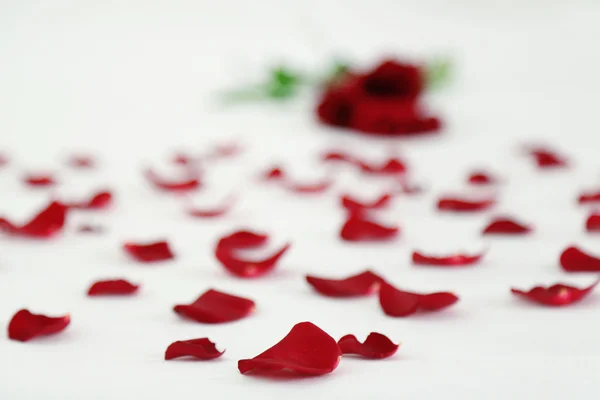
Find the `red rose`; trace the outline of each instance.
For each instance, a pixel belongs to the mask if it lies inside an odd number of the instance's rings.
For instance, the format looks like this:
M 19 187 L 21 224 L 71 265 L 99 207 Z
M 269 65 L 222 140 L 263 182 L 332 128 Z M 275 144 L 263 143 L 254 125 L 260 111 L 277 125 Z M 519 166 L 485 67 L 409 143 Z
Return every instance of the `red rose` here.
M 427 115 L 420 106 L 419 98 L 424 88 L 424 81 L 423 72 L 419 67 L 389 60 L 382 63 L 372 71 L 364 74 L 358 74 L 348 73 L 327 87 L 318 106 L 317 111 L 318 118 L 325 124 L 353 129 L 373 134 L 396 135 L 416 134 L 437 131 L 441 124 L 438 118 Z

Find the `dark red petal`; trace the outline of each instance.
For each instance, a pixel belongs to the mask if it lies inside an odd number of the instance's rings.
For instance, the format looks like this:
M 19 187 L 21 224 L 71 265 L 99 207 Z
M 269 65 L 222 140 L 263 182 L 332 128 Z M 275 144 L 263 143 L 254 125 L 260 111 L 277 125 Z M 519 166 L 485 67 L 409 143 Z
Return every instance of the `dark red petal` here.
M 552 151 L 546 149 L 538 148 L 530 149 L 530 153 L 534 158 L 538 167 L 541 168 L 557 168 L 564 167 L 568 165 L 567 161 L 563 157 Z
M 98 210 L 107 208 L 111 205 L 113 197 L 111 192 L 107 191 L 101 191 L 92 196 L 90 199 L 82 202 L 69 204 L 68 207 L 76 209 L 85 210 Z
M 92 284 L 88 290 L 88 296 L 116 295 L 129 295 L 135 293 L 139 289 L 139 285 L 133 284 L 126 280 L 122 279 L 115 280 L 108 280 L 98 281 Z
M 364 173 L 379 175 L 399 175 L 403 174 L 407 171 L 407 167 L 405 163 L 401 160 L 397 158 L 391 158 L 381 165 L 374 165 L 361 161 L 357 161 L 356 164 Z
M 290 191 L 301 194 L 312 194 L 323 193 L 331 187 L 332 181 L 326 180 L 321 182 L 311 183 L 301 183 L 289 182 L 284 186 Z
M 3 230 L 10 234 L 30 237 L 45 238 L 52 236 L 62 230 L 65 222 L 68 209 L 66 206 L 58 202 L 53 202 L 33 218 L 30 222 L 20 227 L 13 224 L 6 219 L 0 218 L 0 230 Z
M 160 241 L 158 242 L 150 243 L 146 244 L 126 243 L 123 247 L 126 252 L 137 261 L 148 263 L 173 259 L 175 257 L 166 241 Z
M 487 185 L 492 184 L 496 182 L 496 179 L 492 176 L 485 172 L 477 171 L 472 173 L 471 173 L 468 178 L 468 183 L 478 185 Z
M 394 239 L 399 233 L 399 227 L 392 227 L 384 226 L 374 221 L 369 220 L 367 216 L 362 213 L 352 213 L 348 218 L 342 227 L 340 232 L 340 236 L 343 240 L 350 241 L 384 241 Z
M 587 218 L 586 223 L 586 230 L 589 232 L 600 232 L 600 214 L 594 212 Z
M 240 230 L 242 231 L 237 231 L 229 235 L 222 238 L 219 243 L 224 247 L 236 248 L 238 249 L 259 247 L 267 243 L 268 239 L 268 235 L 245 230 Z
M 277 166 L 274 166 L 267 170 L 263 175 L 263 179 L 268 180 L 277 180 L 285 178 L 285 174 L 281 168 Z
M 597 281 L 587 288 L 579 289 L 579 288 L 562 284 L 556 284 L 549 287 L 537 286 L 526 292 L 518 289 L 511 289 L 512 293 L 529 301 L 550 306 L 565 306 L 579 301 L 589 294 L 600 281 Z
M 318 292 L 324 295 L 334 297 L 341 297 L 364 296 L 377 292 L 383 279 L 369 270 L 340 280 L 321 278 L 308 275 L 306 277 L 307 282 Z
M 594 192 L 584 193 L 579 196 L 578 200 L 579 204 L 600 203 L 600 191 L 596 191 Z
M 188 356 L 203 360 L 211 360 L 220 357 L 225 351 L 220 352 L 216 349 L 215 344 L 207 338 L 200 338 L 198 339 L 194 339 L 181 341 L 177 341 L 169 345 L 165 353 L 165 360 L 171 360 L 176 358 Z
M 486 228 L 485 227 L 482 233 L 485 235 L 488 234 L 505 234 L 509 235 L 524 234 L 530 233 L 532 230 L 531 226 L 524 225 L 511 219 L 505 218 L 498 218 L 491 221 Z
M 439 292 L 428 294 L 421 294 L 410 292 L 402 291 L 383 281 L 379 294 L 379 300 L 383 310 L 386 314 L 395 317 L 401 317 L 411 315 L 420 309 L 426 311 L 436 311 L 447 307 L 457 302 L 459 297 L 449 292 Z
M 386 208 L 389 205 L 392 198 L 392 195 L 388 193 L 385 193 L 371 203 L 367 203 L 361 202 L 353 198 L 349 195 L 342 195 L 340 199 L 343 207 L 348 210 L 352 212 L 356 211 L 369 210 L 377 210 Z
M 26 309 L 22 309 L 15 314 L 11 320 L 8 327 L 8 337 L 11 339 L 25 342 L 35 337 L 55 334 L 65 329 L 70 324 L 70 315 L 66 315 L 59 317 L 50 317 L 39 314 L 33 314 Z
M 295 325 L 283 339 L 272 347 L 252 359 L 238 360 L 238 369 L 243 374 L 253 371 L 269 373 L 275 371 L 290 370 L 303 375 L 322 375 L 332 372 L 338 365 L 341 358 L 341 352 L 336 342 L 332 337 L 315 325 L 309 322 L 303 322 Z
M 202 323 L 221 323 L 235 321 L 249 316 L 255 310 L 255 303 L 251 300 L 210 289 L 203 294 L 191 304 L 176 305 L 173 310 L 181 316 Z
M 86 155 L 72 155 L 67 161 L 68 165 L 73 168 L 80 169 L 87 169 L 94 168 L 95 164 L 95 161 L 92 156 Z
M 179 181 L 168 181 L 163 178 L 159 177 L 156 173 L 149 169 L 147 169 L 144 174 L 147 179 L 151 183 L 157 188 L 166 191 L 177 192 L 181 192 L 194 190 L 200 187 L 201 185 L 199 177 L 193 176 L 187 179 Z
M 193 208 L 188 210 L 188 214 L 194 217 L 201 218 L 214 218 L 219 217 L 224 215 L 230 211 L 233 205 L 233 200 L 226 200 L 223 204 L 217 207 L 210 209 L 205 209 Z
M 572 272 L 600 272 L 600 259 L 587 254 L 576 247 L 569 247 L 560 255 L 560 264 L 565 271 Z
M 382 334 L 374 332 L 371 332 L 367 337 L 364 343 L 360 343 L 355 336 L 351 334 L 343 336 L 338 342 L 338 345 L 343 355 L 350 354 L 354 354 L 371 359 L 382 359 L 387 358 L 395 354 L 400 345 L 395 344 L 386 336 Z
M 476 263 L 481 260 L 485 253 L 477 254 L 473 255 L 457 254 L 449 256 L 439 257 L 430 256 L 424 255 L 422 253 L 415 251 L 412 255 L 412 260 L 414 264 L 419 265 L 442 266 L 460 266 L 471 265 Z
M 56 183 L 55 179 L 49 174 L 36 175 L 28 175 L 24 177 L 24 181 L 27 185 L 37 187 L 47 187 L 55 185 Z
M 479 201 L 448 197 L 443 197 L 438 200 L 437 207 L 440 211 L 461 212 L 467 212 L 482 211 L 488 209 L 496 203 L 493 199 L 481 200 Z
M 98 225 L 83 224 L 78 227 L 78 232 L 85 233 L 100 233 L 104 232 L 104 228 L 102 226 Z

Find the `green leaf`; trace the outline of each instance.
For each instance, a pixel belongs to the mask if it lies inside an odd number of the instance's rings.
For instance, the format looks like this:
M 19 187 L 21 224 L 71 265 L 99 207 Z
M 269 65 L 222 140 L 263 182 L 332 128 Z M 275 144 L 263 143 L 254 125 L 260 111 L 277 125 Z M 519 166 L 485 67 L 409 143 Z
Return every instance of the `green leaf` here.
M 448 83 L 451 77 L 452 71 L 452 65 L 449 59 L 436 58 L 429 62 L 426 67 L 426 84 L 428 88 L 433 90 L 438 89 Z

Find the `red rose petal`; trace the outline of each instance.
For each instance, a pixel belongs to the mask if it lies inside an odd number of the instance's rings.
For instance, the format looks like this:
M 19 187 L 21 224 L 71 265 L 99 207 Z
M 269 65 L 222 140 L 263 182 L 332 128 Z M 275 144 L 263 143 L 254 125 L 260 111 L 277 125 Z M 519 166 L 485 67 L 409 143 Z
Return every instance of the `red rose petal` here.
M 281 168 L 277 166 L 276 166 L 269 169 L 263 174 L 263 178 L 266 180 L 277 180 L 285 178 L 285 174 Z
M 201 183 L 199 177 L 193 176 L 187 179 L 179 181 L 168 181 L 160 177 L 154 172 L 148 168 L 144 174 L 147 179 L 151 183 L 157 188 L 164 191 L 177 192 L 182 192 L 195 190 L 201 186 Z
M 238 369 L 243 374 L 253 371 L 268 373 L 284 370 L 290 370 L 303 375 L 322 375 L 332 372 L 338 365 L 341 358 L 341 352 L 336 342 L 332 337 L 315 325 L 309 322 L 303 322 L 295 325 L 283 339 L 272 347 L 252 359 L 238 360 Z
M 579 204 L 600 203 L 600 191 L 594 191 L 596 192 L 585 193 L 581 194 L 578 199 Z
M 563 269 L 568 272 L 600 272 L 600 259 L 587 254 L 576 247 L 569 247 L 560 255 L 560 263 Z
M 323 278 L 307 275 L 306 280 L 316 291 L 324 295 L 332 297 L 343 297 L 364 296 L 377 292 L 383 279 L 369 270 L 340 280 Z
M 533 156 L 538 167 L 542 169 L 551 168 L 557 168 L 566 167 L 568 164 L 567 160 L 558 154 L 550 150 L 541 148 L 534 148 L 530 150 L 530 155 Z
M 322 193 L 331 188 L 332 182 L 326 179 L 325 181 L 313 183 L 299 183 L 289 182 L 284 186 L 290 191 L 301 194 L 315 194 Z
M 368 217 L 362 213 L 352 213 L 348 218 L 342 227 L 340 233 L 341 238 L 346 241 L 383 241 L 390 240 L 398 236 L 400 230 L 399 227 L 392 227 L 384 226 L 374 221 L 368 219 Z
M 436 311 L 447 307 L 457 302 L 459 298 L 451 292 L 439 292 L 428 294 L 424 294 L 402 291 L 383 281 L 379 293 L 379 298 L 380 304 L 385 314 L 395 317 L 402 317 L 410 315 L 416 312 L 420 309 L 426 311 Z
M 81 202 L 68 204 L 69 208 L 84 210 L 98 210 L 107 208 L 111 205 L 113 197 L 111 191 L 102 191 L 95 194 L 88 200 Z
M 202 360 L 210 360 L 215 359 L 223 355 L 225 351 L 219 352 L 216 348 L 215 343 L 211 342 L 208 338 L 201 338 L 195 339 L 181 341 L 177 341 L 169 345 L 165 353 L 165 360 L 171 360 L 177 358 L 189 356 Z
M 228 199 L 221 205 L 217 207 L 210 209 L 205 209 L 193 208 L 188 210 L 188 214 L 194 217 L 201 218 L 214 218 L 222 216 L 226 214 L 230 211 L 233 206 L 234 201 L 232 199 Z
M 369 174 L 382 175 L 401 175 L 407 172 L 407 167 L 405 163 L 401 160 L 397 158 L 391 158 L 380 165 L 375 165 L 369 164 L 363 161 L 359 161 L 356 163 L 362 172 Z
M 473 255 L 457 254 L 449 256 L 439 257 L 430 256 L 424 255 L 422 253 L 415 251 L 412 255 L 412 260 L 415 265 L 444 266 L 462 266 L 471 265 L 476 263 L 481 260 L 485 253 L 477 254 Z
M 478 171 L 471 173 L 468 177 L 468 183 L 476 185 L 487 185 L 492 184 L 496 182 L 496 179 L 488 173 L 480 171 Z
M 352 212 L 360 211 L 365 210 L 377 210 L 386 208 L 389 205 L 392 198 L 392 195 L 388 193 L 385 193 L 371 203 L 367 203 L 361 202 L 353 198 L 349 195 L 343 195 L 340 199 L 343 207 L 348 210 Z
M 263 246 L 268 241 L 268 236 L 247 231 L 239 231 L 219 239 L 215 249 L 215 255 L 218 261 L 231 273 L 239 277 L 249 278 L 261 276 L 273 270 L 279 260 L 287 251 L 292 244 L 286 244 L 278 251 L 270 257 L 259 261 L 252 261 L 239 258 L 235 254 L 239 249 L 257 248 Z
M 589 232 L 600 232 L 600 214 L 596 213 L 593 213 L 587 218 L 586 223 L 586 230 Z
M 457 198 L 447 197 L 443 197 L 438 200 L 437 206 L 438 210 L 442 211 L 457 212 L 470 212 L 487 210 L 496 203 L 493 199 L 479 200 L 470 200 Z
M 94 168 L 95 164 L 95 160 L 91 156 L 85 155 L 72 155 L 68 160 L 68 165 L 72 167 L 72 168 L 81 169 L 89 169 Z
M 59 317 L 50 317 L 39 314 L 33 314 L 26 309 L 22 309 L 15 314 L 11 320 L 8 327 L 8 337 L 11 339 L 24 342 L 39 336 L 51 335 L 62 331 L 70 324 L 70 315 L 66 315 Z
M 134 294 L 139 289 L 139 285 L 133 284 L 126 280 L 122 279 L 115 280 L 106 280 L 98 281 L 92 284 L 88 290 L 88 296 L 118 295 L 127 295 Z
M 359 355 L 365 358 L 372 359 L 382 359 L 390 357 L 395 354 L 400 345 L 395 344 L 385 335 L 375 332 L 371 332 L 367 337 L 364 343 L 360 343 L 354 335 L 350 334 L 344 336 L 338 340 L 338 345 L 343 355 L 352 354 Z
M 338 151 L 331 151 L 326 153 L 322 156 L 322 160 L 328 162 L 328 161 L 343 162 L 354 163 L 356 159 L 352 156 L 346 153 Z
M 491 234 L 498 234 L 513 235 L 526 234 L 531 232 L 532 228 L 529 226 L 521 224 L 518 222 L 508 218 L 498 218 L 493 220 L 484 228 L 483 233 L 484 235 Z
M 146 263 L 155 262 L 173 259 L 175 257 L 169 247 L 169 244 L 165 241 L 155 242 L 146 244 L 128 243 L 124 244 L 123 248 L 127 253 L 137 261 Z
M 537 286 L 527 291 L 522 291 L 518 289 L 511 288 L 512 293 L 529 301 L 544 305 L 553 306 L 564 306 L 572 304 L 581 300 L 591 292 L 600 281 L 597 281 L 589 287 L 583 289 L 563 284 L 557 284 L 547 287 L 541 286 Z
M 31 221 L 24 225 L 19 227 L 4 218 L 0 218 L 0 230 L 3 230 L 10 234 L 22 236 L 41 238 L 46 238 L 52 236 L 62 230 L 65 222 L 68 209 L 66 206 L 58 202 L 53 202 L 34 217 Z
M 30 186 L 37 187 L 45 187 L 54 186 L 56 183 L 55 179 L 49 174 L 36 175 L 28 175 L 24 177 L 24 183 Z
M 251 300 L 210 289 L 203 294 L 191 304 L 176 305 L 173 310 L 182 317 L 203 323 L 222 323 L 234 321 L 247 317 L 255 310 L 255 303 Z

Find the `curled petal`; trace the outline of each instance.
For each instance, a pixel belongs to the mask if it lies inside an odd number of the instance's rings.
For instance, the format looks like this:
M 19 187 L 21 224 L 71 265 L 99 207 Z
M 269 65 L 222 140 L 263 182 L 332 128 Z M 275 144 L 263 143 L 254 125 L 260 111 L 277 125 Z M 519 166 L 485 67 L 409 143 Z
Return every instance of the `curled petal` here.
M 567 160 L 558 154 L 550 150 L 541 148 L 535 148 L 530 150 L 530 154 L 534 159 L 538 168 L 542 169 L 553 168 L 559 168 L 568 166 Z
M 600 203 L 600 191 L 596 191 L 594 192 L 584 193 L 579 196 L 578 200 L 579 204 L 581 204 Z
M 485 253 L 482 253 L 473 255 L 457 254 L 449 256 L 439 257 L 424 255 L 422 253 L 415 251 L 412 255 L 412 260 L 415 265 L 444 266 L 463 266 L 475 264 L 481 260 Z
M 341 196 L 341 202 L 343 207 L 348 210 L 352 212 L 367 210 L 377 210 L 386 208 L 389 205 L 392 198 L 392 195 L 388 193 L 385 193 L 371 203 L 367 203 L 361 202 L 353 198 L 349 195 L 345 195 Z
M 111 204 L 113 199 L 111 191 L 101 191 L 92 196 L 90 199 L 82 202 L 68 204 L 69 208 L 84 210 L 98 210 L 108 208 Z
M 303 375 L 323 375 L 331 372 L 338 366 L 341 356 L 341 352 L 336 342 L 332 337 L 315 325 L 309 322 L 303 322 L 295 325 L 283 339 L 272 347 L 252 359 L 238 360 L 238 369 L 243 374 L 253 371 L 267 373 L 284 370 L 290 370 Z
M 216 348 L 215 343 L 211 342 L 208 338 L 201 338 L 195 339 L 181 341 L 177 341 L 169 345 L 165 353 L 165 360 L 171 360 L 177 358 L 189 356 L 201 360 L 210 360 L 215 359 L 223 355 L 225 351 L 219 352 Z
M 27 223 L 22 226 L 17 226 L 4 218 L 0 218 L 0 230 L 3 230 L 10 234 L 29 237 L 42 238 L 50 237 L 62 230 L 65 222 L 68 209 L 65 205 L 58 202 L 53 202 Z
M 128 295 L 133 294 L 138 291 L 140 285 L 133 284 L 126 280 L 122 279 L 115 280 L 107 280 L 97 281 L 91 285 L 87 292 L 88 296 L 120 295 Z
M 328 279 L 307 275 L 306 280 L 316 291 L 324 295 L 332 297 L 342 297 L 365 296 L 377 292 L 383 279 L 369 270 L 364 272 L 341 280 Z
M 228 213 L 231 209 L 233 205 L 233 200 L 229 199 L 231 200 L 227 200 L 221 205 L 211 209 L 205 209 L 193 208 L 188 210 L 188 214 L 194 217 L 199 218 L 214 218 L 222 216 Z
M 343 355 L 352 354 L 359 355 L 365 358 L 374 359 L 382 359 L 390 357 L 395 354 L 400 344 L 395 344 L 386 336 L 382 334 L 374 332 L 371 332 L 363 343 L 360 343 L 355 336 L 351 334 L 343 336 L 338 342 L 338 345 Z
M 47 187 L 54 186 L 56 183 L 55 179 L 49 174 L 36 175 L 28 175 L 24 177 L 24 183 L 30 186 L 39 187 Z
M 161 241 L 147 244 L 127 243 L 123 246 L 124 249 L 131 257 L 140 262 L 148 263 L 173 259 L 175 257 L 166 241 Z
M 484 235 L 494 234 L 515 235 L 527 234 L 533 231 L 531 227 L 520 223 L 511 219 L 505 218 L 500 218 L 492 220 L 484 229 L 483 232 Z
M 541 286 L 537 286 L 527 291 L 523 291 L 512 287 L 511 292 L 516 295 L 529 301 L 544 305 L 553 306 L 566 306 L 578 302 L 591 292 L 600 281 L 597 281 L 589 287 L 583 289 L 563 284 L 557 284 L 547 287 Z
M 66 315 L 59 317 L 50 317 L 39 314 L 34 314 L 24 308 L 15 314 L 11 320 L 8 327 L 8 337 L 11 339 L 24 342 L 39 336 L 51 335 L 62 331 L 70 324 L 70 315 Z
M 379 298 L 380 304 L 385 314 L 395 317 L 403 317 L 413 314 L 419 310 L 428 311 L 436 311 L 447 307 L 457 302 L 459 297 L 449 292 L 439 292 L 428 294 L 424 294 L 402 291 L 383 281 L 379 294 Z
M 401 175 L 407 172 L 407 167 L 404 161 L 397 158 L 391 158 L 380 165 L 375 165 L 371 164 L 361 161 L 356 161 L 356 165 L 359 167 L 361 171 L 368 174 L 381 175 Z
M 247 317 L 255 310 L 255 303 L 251 300 L 210 289 L 203 294 L 191 304 L 183 304 L 174 306 L 174 311 L 182 317 L 203 323 L 222 323 L 234 321 Z
M 471 173 L 468 177 L 468 183 L 476 185 L 487 185 L 491 184 L 496 183 L 496 179 L 488 173 L 480 171 L 478 171 Z
M 288 243 L 270 257 L 262 260 L 254 261 L 243 259 L 237 256 L 236 252 L 241 249 L 256 248 L 260 247 L 266 244 L 269 236 L 247 231 L 239 231 L 219 239 L 215 249 L 215 255 L 218 261 L 231 273 L 239 277 L 248 278 L 261 276 L 273 270 L 276 266 L 279 260 L 287 251 L 292 245 Z
M 600 272 L 600 259 L 585 253 L 576 247 L 572 246 L 564 250 L 560 257 L 560 263 L 563 269 L 568 272 Z
M 315 194 L 322 193 L 328 190 L 331 186 L 332 182 L 328 180 L 323 181 L 314 183 L 305 183 L 289 182 L 284 186 L 292 192 L 302 194 Z
M 383 241 L 390 240 L 398 236 L 400 229 L 394 226 L 390 227 L 382 225 L 374 221 L 369 220 L 367 216 L 362 213 L 352 213 L 348 218 L 342 227 L 340 233 L 341 238 L 346 241 Z
M 600 232 L 600 214 L 596 213 L 593 213 L 587 218 L 586 223 L 586 230 L 589 232 Z
M 193 176 L 187 179 L 182 180 L 178 181 L 169 181 L 163 178 L 158 176 L 155 172 L 150 169 L 147 169 L 144 174 L 148 181 L 157 188 L 164 191 L 176 192 L 180 192 L 191 191 L 197 189 L 202 185 L 198 176 Z
M 471 212 L 487 210 L 495 204 L 495 201 L 492 199 L 480 200 L 470 200 L 455 198 L 447 197 L 443 197 L 438 200 L 437 206 L 438 210 L 442 211 L 457 212 Z
M 355 158 L 352 156 L 346 153 L 338 151 L 331 151 L 326 153 L 321 157 L 323 161 L 328 162 L 340 162 L 355 163 Z

